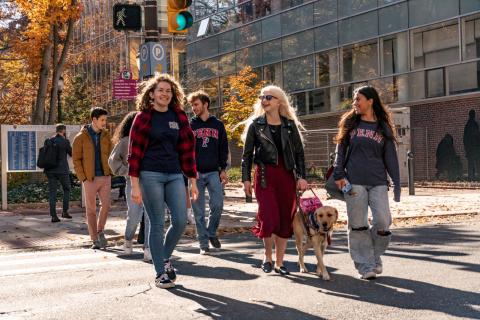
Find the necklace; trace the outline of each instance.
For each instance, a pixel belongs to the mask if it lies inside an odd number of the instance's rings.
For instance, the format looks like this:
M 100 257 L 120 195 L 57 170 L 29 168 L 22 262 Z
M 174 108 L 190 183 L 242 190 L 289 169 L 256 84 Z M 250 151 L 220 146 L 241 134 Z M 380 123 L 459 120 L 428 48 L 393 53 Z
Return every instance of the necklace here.
M 274 135 L 279 128 L 279 125 L 269 125 L 270 130 Z

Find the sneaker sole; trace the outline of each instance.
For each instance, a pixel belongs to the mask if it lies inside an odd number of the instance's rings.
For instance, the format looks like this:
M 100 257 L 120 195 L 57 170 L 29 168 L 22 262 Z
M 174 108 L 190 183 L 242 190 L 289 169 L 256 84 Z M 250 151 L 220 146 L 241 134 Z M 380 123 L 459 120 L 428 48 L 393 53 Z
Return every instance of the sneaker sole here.
M 156 284 L 156 287 L 163 289 L 168 289 L 173 288 L 175 287 L 175 283 L 171 282 L 173 283 L 165 284 Z

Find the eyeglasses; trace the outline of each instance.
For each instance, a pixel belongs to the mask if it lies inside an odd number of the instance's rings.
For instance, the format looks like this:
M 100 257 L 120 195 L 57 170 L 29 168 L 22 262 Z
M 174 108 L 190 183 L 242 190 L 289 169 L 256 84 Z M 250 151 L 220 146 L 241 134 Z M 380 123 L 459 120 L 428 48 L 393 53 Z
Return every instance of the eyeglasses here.
M 271 95 L 261 95 L 257 98 L 259 98 L 259 100 L 262 100 L 267 99 L 265 100 L 270 101 L 275 98 L 275 99 L 277 98 Z

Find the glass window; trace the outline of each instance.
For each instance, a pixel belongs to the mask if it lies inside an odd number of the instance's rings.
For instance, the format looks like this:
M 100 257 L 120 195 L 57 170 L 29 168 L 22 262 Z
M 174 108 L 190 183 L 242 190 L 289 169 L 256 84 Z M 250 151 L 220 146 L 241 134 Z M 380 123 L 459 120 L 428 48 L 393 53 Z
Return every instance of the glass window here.
M 272 17 L 262 20 L 262 40 L 267 40 L 275 38 L 281 36 L 281 15 L 277 15 Z
M 281 39 L 277 39 L 263 44 L 263 64 L 267 64 L 279 61 L 282 59 L 282 44 Z
M 288 34 L 297 31 L 305 29 L 313 25 L 313 4 L 303 6 L 296 9 L 291 10 L 281 14 L 282 34 Z
M 212 37 L 208 38 L 196 42 L 196 48 L 202 50 L 197 50 L 197 55 L 198 59 L 202 59 L 218 55 L 218 39 L 217 35 Z
M 390 37 L 386 37 L 382 39 L 383 46 L 382 53 L 382 75 L 387 75 L 391 74 L 404 72 L 408 71 L 408 33 L 401 33 Z
M 314 51 L 314 47 L 313 30 L 308 30 L 303 32 L 295 34 L 291 36 L 285 37 L 282 40 L 282 44 L 283 58 L 286 59 L 292 58 L 296 56 L 303 55 L 310 53 Z
M 249 66 L 254 67 L 258 66 L 262 64 L 262 45 L 258 45 L 256 46 L 250 47 L 242 49 L 243 50 L 236 51 L 236 56 L 237 72 L 241 71 L 244 67 Z
M 220 9 L 229 8 L 234 6 L 235 2 L 234 0 L 218 0 L 218 8 Z
M 358 44 L 350 47 L 343 48 L 342 61 L 343 81 L 345 82 L 356 81 L 362 79 L 372 78 L 378 75 L 378 62 L 377 43 L 362 44 Z
M 239 20 L 240 20 L 242 24 L 253 20 L 253 6 L 252 1 L 239 0 L 237 1 L 239 12 Z
M 226 101 L 229 101 L 230 97 L 228 93 L 229 93 L 230 87 L 230 77 L 220 77 L 220 87 L 222 98 L 222 106 L 224 105 Z
M 377 11 L 371 12 L 343 20 L 340 20 L 339 25 L 339 36 L 340 44 L 344 44 L 354 42 L 359 40 L 364 39 L 370 38 L 378 35 L 378 18 Z
M 282 10 L 282 0 L 270 0 L 270 13 L 272 14 L 278 12 Z
M 393 3 L 401 1 L 404 1 L 402 0 L 378 0 L 378 4 L 379 6 L 383 5 L 387 5 Z
M 187 45 L 187 51 L 186 49 L 187 55 L 187 60 L 191 62 L 193 62 L 197 60 L 196 55 L 196 51 L 195 46 L 196 48 L 196 43 L 192 43 Z
M 219 74 L 222 75 L 226 75 L 230 74 L 235 73 L 236 70 L 235 65 L 235 54 L 233 51 L 232 53 L 221 56 L 219 60 Z
M 454 24 L 446 25 L 447 24 L 438 25 L 433 29 L 425 29 L 413 32 L 412 56 L 413 62 L 412 64 L 414 69 L 424 68 L 446 64 L 459 61 L 459 47 L 458 24 Z
M 316 86 L 319 87 L 326 86 L 338 83 L 338 52 L 336 48 L 332 50 L 323 52 L 316 54 Z
M 475 91 L 479 90 L 480 86 L 480 67 L 479 62 L 474 62 L 452 66 L 447 68 L 448 75 L 449 91 L 450 94 L 457 94 Z
M 308 92 L 309 112 L 311 114 L 327 112 L 331 111 L 330 110 L 330 89 L 326 88 L 328 89 L 321 89 Z
M 476 0 L 461 0 L 460 4 L 461 12 L 462 14 L 475 11 L 480 10 L 480 1 Z
M 394 77 L 385 77 L 387 78 L 378 79 L 369 81 L 369 85 L 373 86 L 377 91 L 379 94 L 381 101 L 385 104 L 389 104 L 397 101 L 397 95 L 396 88 L 394 80 Z
M 263 67 L 263 80 L 268 84 L 273 84 L 279 86 L 283 86 L 282 79 L 282 70 L 281 63 L 278 63 L 269 65 Z
M 313 78 L 314 62 L 313 55 L 308 56 L 283 62 L 283 78 L 285 90 L 289 92 L 292 91 L 308 89 L 313 87 L 314 83 Z
M 233 51 L 235 50 L 235 31 L 233 30 L 221 34 L 218 36 L 219 40 L 219 53 L 223 53 Z
M 315 29 L 315 51 L 318 51 L 338 46 L 337 27 L 337 22 L 334 23 L 329 24 Z
M 307 113 L 307 104 L 306 95 L 305 91 L 300 93 L 294 94 L 291 95 L 292 101 L 292 105 L 296 110 L 297 115 L 299 116 L 306 115 Z
M 415 100 L 424 99 L 425 97 L 425 72 L 421 71 L 422 72 L 417 72 L 408 74 L 407 88 L 409 100 Z
M 440 1 L 436 0 L 409 0 L 409 20 L 410 26 L 417 26 L 425 24 L 432 22 L 441 20 L 458 15 L 459 11 L 459 0 L 444 0 Z
M 216 76 L 218 73 L 218 58 L 214 58 L 212 59 L 204 60 L 197 63 L 197 77 L 201 79 L 210 78 Z
M 279 0 L 281 3 L 281 8 L 283 9 L 287 9 L 291 7 L 297 6 L 303 4 L 304 1 L 302 0 Z
M 314 13 L 313 11 L 314 19 L 314 24 L 316 25 L 325 23 L 331 21 L 335 20 L 337 17 L 337 1 L 335 0 L 320 0 L 314 3 Z
M 210 99 L 210 103 L 209 110 L 214 112 L 211 113 L 215 113 L 217 108 L 219 107 L 219 80 L 220 79 L 217 78 L 206 81 L 205 81 L 201 84 L 201 88 L 209 95 Z
M 338 0 L 338 15 L 339 17 L 343 17 L 351 15 L 360 12 L 375 8 L 377 7 L 377 0 Z
M 465 29 L 464 36 L 465 34 L 464 49 L 464 59 L 474 59 L 480 57 L 480 19 L 474 19 L 476 20 L 465 21 Z
M 239 24 L 239 17 L 235 9 L 231 9 L 231 10 L 224 11 L 210 17 L 210 22 L 215 33 L 223 32 L 236 26 Z
M 254 15 L 255 19 L 263 17 L 270 14 L 271 10 L 270 5 L 270 0 L 253 0 L 254 10 Z
M 217 11 L 217 1 L 215 0 L 203 0 L 201 1 L 195 1 L 194 7 L 195 19 L 196 20 L 198 20 Z
M 239 48 L 257 43 L 261 40 L 261 22 L 257 22 L 237 29 L 237 46 L 235 47 Z
M 427 76 L 427 96 L 428 98 L 441 96 L 445 95 L 444 75 L 443 74 L 444 69 L 442 68 L 438 68 L 440 69 L 429 70 L 426 72 Z
M 408 12 L 407 3 L 406 2 L 383 8 L 379 10 L 379 33 L 384 34 L 408 28 Z

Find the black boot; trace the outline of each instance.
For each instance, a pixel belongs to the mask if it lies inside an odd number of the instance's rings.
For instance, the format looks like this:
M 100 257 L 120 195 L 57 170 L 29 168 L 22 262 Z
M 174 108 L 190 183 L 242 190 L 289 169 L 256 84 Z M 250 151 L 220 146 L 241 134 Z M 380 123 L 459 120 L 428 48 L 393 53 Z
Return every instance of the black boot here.
M 60 220 L 57 215 L 53 216 L 52 215 L 51 222 L 53 223 L 60 222 Z
M 72 219 L 72 218 L 71 214 L 70 216 L 68 212 L 62 212 L 62 213 L 61 217 L 64 218 L 68 219 Z

